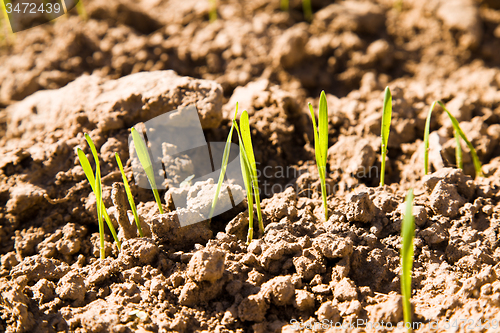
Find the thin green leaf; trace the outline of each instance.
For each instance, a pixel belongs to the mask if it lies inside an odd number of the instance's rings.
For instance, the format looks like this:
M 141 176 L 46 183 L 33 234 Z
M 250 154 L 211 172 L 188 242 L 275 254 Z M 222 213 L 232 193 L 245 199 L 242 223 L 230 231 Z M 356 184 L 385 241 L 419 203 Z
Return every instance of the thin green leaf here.
M 161 202 L 155 180 L 155 176 L 152 163 L 150 159 L 149 153 L 146 145 L 142 137 L 136 129 L 132 127 L 131 131 L 137 155 L 142 166 L 145 172 L 152 189 L 153 193 L 159 209 L 160 214 L 164 214 Z
M 386 161 L 387 147 L 390 130 L 391 121 L 392 115 L 392 96 L 389 87 L 386 87 L 384 97 L 383 108 L 383 112 L 381 124 L 381 156 L 382 158 L 381 163 L 381 167 L 380 186 L 383 186 L 385 182 L 385 167 Z
M 216 191 L 213 198 L 211 208 L 209 215 L 209 219 L 211 219 L 215 210 L 218 200 L 220 192 L 224 179 L 227 168 L 229 157 L 233 131 L 236 122 L 236 118 L 238 111 L 238 103 L 236 103 L 236 110 L 233 119 L 229 134 L 227 138 L 224 150 L 223 155 L 221 166 L 221 170 L 218 181 Z
M 326 96 L 324 91 L 322 91 L 320 96 L 319 107 L 319 114 L 318 125 L 320 149 L 322 167 L 326 166 L 327 153 L 328 149 L 328 113 Z
M 128 200 L 130 206 L 137 226 L 140 237 L 144 237 L 139 217 L 137 213 L 136 207 L 127 178 L 125 174 L 121 160 L 118 154 L 118 153 L 115 152 L 115 157 L 121 173 L 124 185 Z
M 117 245 L 119 250 L 121 250 L 121 244 L 117 236 L 117 234 L 104 205 L 101 195 L 101 211 L 103 214 L 107 224 Z M 92 154 L 96 165 L 96 176 L 98 171 L 100 177 L 100 166 L 98 154 L 95 146 L 92 140 L 89 135 L 85 132 L 85 138 L 91 149 Z M 97 189 L 94 185 L 93 189 L 97 199 L 97 195 L 96 191 Z M 99 178 L 99 184 L 102 189 L 101 181 Z
M 288 11 L 289 7 L 289 0 L 280 0 L 280 7 L 282 11 Z
M 256 164 L 253 149 L 249 124 L 248 112 L 245 110 L 242 114 L 240 120 L 241 137 L 243 141 L 243 144 L 247 159 L 252 182 L 253 190 L 255 197 L 258 219 L 259 223 L 259 227 L 262 233 L 264 232 L 264 229 L 260 204 L 260 193 L 258 184 L 258 180 Z
M 475 169 L 476 173 L 476 176 L 483 177 L 484 177 L 484 175 L 482 171 L 482 167 L 481 162 L 480 162 L 475 149 L 470 141 L 469 141 L 460 127 L 459 123 L 455 117 L 450 113 L 441 101 L 438 101 L 439 105 L 443 108 L 448 115 L 450 119 L 455 130 L 466 143 L 470 151 Z
M 387 144 L 389 141 L 389 133 L 391 129 L 392 107 L 392 99 L 391 90 L 387 87 L 385 87 L 384 102 L 382 117 L 382 124 L 380 134 L 382 140 L 380 148 L 382 159 L 380 167 L 380 186 L 384 186 L 385 182 L 385 163 L 387 152 Z
M 456 147 L 455 151 L 457 167 L 463 170 L 463 164 L 462 151 L 461 146 L 460 137 L 456 130 L 453 131 L 455 132 L 453 132 L 456 143 Z
M 302 0 L 303 11 L 305 19 L 310 22 L 311 20 L 312 22 L 313 15 L 312 11 L 311 0 Z
M 101 180 L 100 169 L 96 163 L 96 171 L 95 184 L 94 189 L 95 187 L 96 205 L 97 209 L 98 221 L 100 241 L 100 258 L 105 259 L 104 235 L 103 211 L 102 190 L 101 184 Z
M 426 120 L 424 134 L 424 175 L 427 175 L 429 171 L 429 163 L 428 159 L 429 153 L 429 142 L 430 128 L 430 124 L 432 112 L 437 102 L 436 100 L 435 102 L 433 102 L 429 110 Z
M 403 306 L 404 320 L 407 324 L 412 322 L 411 313 L 411 305 L 410 301 L 411 297 L 411 274 L 413 265 L 414 249 L 414 219 L 412 211 L 413 211 L 413 190 L 410 189 L 406 197 L 405 213 L 403 219 L 401 230 L 402 241 L 400 258 L 401 260 L 402 271 L 401 276 L 401 287 L 403 299 Z M 411 328 L 407 331 L 411 332 Z
M 253 189 L 252 175 L 250 170 L 249 161 L 244 147 L 243 142 L 239 128 L 236 122 L 234 122 L 235 128 L 236 128 L 239 140 L 240 157 L 240 161 L 243 178 L 247 194 L 248 207 L 249 213 L 249 229 L 247 237 L 247 243 L 250 243 L 253 238 L 253 192 L 252 187 Z
M 79 148 L 77 148 L 77 152 L 79 159 L 80 165 L 81 165 L 90 185 L 93 192 L 95 192 L 94 189 L 95 183 L 95 179 L 92 168 L 91 169 L 90 163 L 84 152 Z
M 314 111 L 312 105 L 308 104 L 311 115 L 313 126 L 315 150 L 315 155 L 321 186 L 321 190 L 323 202 L 325 218 L 326 222 L 328 219 L 327 197 L 326 188 L 326 160 L 328 148 L 328 115 L 326 97 L 323 91 L 320 96 L 319 111 L 319 133 L 316 125 L 316 121 Z

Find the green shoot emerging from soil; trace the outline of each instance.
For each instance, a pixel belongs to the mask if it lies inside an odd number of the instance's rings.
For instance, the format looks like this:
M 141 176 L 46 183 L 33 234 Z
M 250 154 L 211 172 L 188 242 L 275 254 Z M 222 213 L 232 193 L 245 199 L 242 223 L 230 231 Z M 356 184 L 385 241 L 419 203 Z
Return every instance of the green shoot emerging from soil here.
M 237 131 L 239 141 L 240 155 L 240 159 L 243 178 L 246 189 L 247 195 L 249 215 L 249 228 L 247 238 L 247 243 L 251 242 L 253 238 L 253 195 L 255 198 L 260 231 L 264 234 L 264 229 L 260 204 L 260 193 L 258 183 L 256 166 L 250 134 L 248 114 L 245 109 L 240 118 L 241 132 L 236 120 L 236 113 L 233 123 Z
M 313 16 L 312 11 L 311 0 L 302 0 L 302 4 L 304 16 L 307 21 L 311 21 Z M 289 0 L 280 0 L 280 6 L 281 10 L 286 11 L 288 11 L 289 7 Z
M 106 221 L 114 239 L 116 242 L 119 249 L 121 249 L 121 244 L 118 238 L 115 230 L 103 203 L 102 196 L 102 191 L 100 167 L 97 152 L 94 144 L 89 135 L 85 133 L 85 137 L 91 149 L 94 160 L 96 164 L 96 172 L 95 177 L 90 164 L 90 163 L 85 154 L 80 148 L 77 149 L 77 153 L 79 158 L 80 163 L 96 197 L 96 202 L 100 240 L 100 258 L 105 259 L 104 236 L 103 216 Z
M 154 171 L 153 167 L 148 151 L 147 147 L 142 137 L 136 129 L 132 127 L 131 131 L 137 155 L 142 166 L 145 171 L 147 177 L 150 184 L 156 201 L 159 209 L 160 214 L 164 214 L 158 191 L 155 180 Z
M 217 19 L 217 0 L 209 0 L 209 7 L 210 5 L 209 12 L 209 18 L 210 22 L 215 22 Z
M 401 277 L 401 288 L 403 300 L 403 311 L 405 324 L 410 322 L 408 332 L 411 332 L 412 321 L 411 314 L 411 305 L 410 301 L 411 297 L 411 275 L 413 263 L 414 251 L 414 230 L 413 203 L 413 191 L 411 188 L 406 196 L 405 207 L 405 212 L 401 228 L 402 243 L 401 248 L 401 255 L 400 253 L 402 270 Z
M 115 153 L 115 157 L 121 173 L 125 189 L 130 206 L 137 226 L 140 237 L 144 237 L 142 230 L 139 217 L 138 216 L 135 204 L 126 175 L 124 171 L 122 163 L 118 153 Z
M 381 167 L 380 182 L 380 186 L 384 186 L 385 182 L 385 168 L 387 151 L 387 147 L 390 130 L 391 121 L 392 115 L 392 96 L 389 87 L 386 87 L 385 92 L 383 106 L 383 112 L 381 124 Z
M 223 182 L 227 167 L 230 152 L 230 148 L 232 137 L 233 132 L 236 121 L 236 117 L 238 112 L 238 104 L 237 102 L 235 114 L 233 118 L 232 124 L 225 146 L 221 166 L 221 170 L 218 181 L 216 191 L 213 198 L 210 212 L 209 216 L 209 220 L 212 218 L 218 199 Z
M 436 104 L 439 104 L 447 114 L 452 123 L 454 130 L 454 135 L 456 142 L 456 163 L 459 168 L 463 169 L 462 149 L 460 143 L 460 137 L 464 140 L 468 147 L 470 151 L 472 158 L 476 174 L 476 176 L 483 177 L 481 162 L 480 162 L 475 149 L 470 141 L 469 141 L 460 127 L 458 120 L 450 113 L 441 101 L 436 101 L 431 105 L 426 121 L 424 135 L 424 174 L 427 175 L 429 171 L 429 163 L 428 159 L 429 149 L 429 141 L 430 123 L 432 112 Z
M 316 125 L 316 119 L 312 105 L 308 104 L 312 119 L 314 135 L 315 149 L 316 161 L 321 184 L 322 198 L 325 217 L 326 222 L 328 219 L 328 208 L 327 203 L 326 180 L 326 166 L 328 147 L 328 113 L 326 96 L 324 91 L 321 92 L 319 104 L 319 111 L 318 128 Z

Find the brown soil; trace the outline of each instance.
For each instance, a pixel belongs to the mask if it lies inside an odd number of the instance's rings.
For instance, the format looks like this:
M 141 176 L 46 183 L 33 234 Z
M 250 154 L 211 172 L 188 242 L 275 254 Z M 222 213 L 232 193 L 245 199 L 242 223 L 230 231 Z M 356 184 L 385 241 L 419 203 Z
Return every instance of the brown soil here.
M 304 21 L 299 0 L 291 0 L 289 13 L 279 10 L 279 1 L 219 1 L 217 22 L 208 22 L 209 2 L 196 0 L 169 1 L 91 0 L 84 3 L 90 19 L 83 21 L 75 13 L 4 39 L 0 52 L 0 332 L 257 332 L 327 331 L 328 324 L 343 323 L 347 332 L 394 330 L 347 326 L 360 322 L 397 324 L 403 320 L 400 292 L 400 231 L 404 197 L 409 187 L 415 188 L 415 257 L 412 290 L 415 322 L 425 323 L 417 332 L 473 331 L 497 332 L 500 315 L 500 41 L 500 6 L 492 0 L 409 0 L 339 1 L 313 0 L 314 18 L 311 23 Z M 159 216 L 151 191 L 131 185 L 147 237 L 140 239 L 122 218 L 124 205 L 116 197 L 121 179 L 113 154 L 118 151 L 132 180 L 132 162 L 127 149 L 128 128 L 181 106 L 196 104 L 207 141 L 224 142 L 236 102 L 249 111 L 256 158 L 263 175 L 260 180 L 265 231 L 247 245 L 248 210 L 242 205 L 207 222 L 180 228 L 168 194 L 163 191 L 166 214 Z M 100 260 L 95 200 L 74 152 L 78 146 L 90 153 L 83 136 L 88 131 L 100 152 L 105 201 L 123 242 L 121 252 L 107 235 L 105 260 Z M 317 106 L 319 91 L 326 90 L 329 109 L 329 219 L 325 222 L 314 157 L 313 131 L 306 102 Z M 475 178 L 473 163 L 464 144 L 464 171 L 455 168 L 453 128 L 447 116 L 438 109 L 431 124 L 430 159 L 432 174 L 423 175 L 423 131 L 428 108 L 435 99 L 444 101 L 476 148 L 486 177 Z M 384 86 L 392 89 L 394 107 L 385 187 L 378 187 L 380 160 L 380 121 Z

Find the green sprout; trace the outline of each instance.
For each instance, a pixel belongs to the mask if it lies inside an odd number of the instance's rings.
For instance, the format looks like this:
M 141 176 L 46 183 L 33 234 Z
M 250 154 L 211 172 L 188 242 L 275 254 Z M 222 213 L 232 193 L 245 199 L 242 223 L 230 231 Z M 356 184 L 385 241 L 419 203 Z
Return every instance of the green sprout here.
M 217 0 L 208 0 L 210 8 L 209 9 L 209 21 L 211 22 L 215 22 L 217 19 Z
M 115 152 L 115 157 L 121 173 L 125 189 L 130 206 L 137 226 L 140 237 L 144 237 L 140 222 L 139 216 L 138 216 L 133 196 L 126 176 L 123 167 L 121 160 L 118 154 L 118 153 Z
M 115 230 L 103 203 L 102 196 L 102 191 L 100 167 L 98 156 L 95 146 L 89 135 L 85 133 L 85 137 L 90 147 L 96 166 L 96 172 L 94 176 L 90 163 L 84 152 L 79 147 L 77 150 L 79 161 L 88 180 L 92 190 L 96 197 L 96 202 L 100 240 L 100 258 L 105 259 L 104 238 L 104 233 L 103 216 L 119 249 L 121 249 L 121 244 L 118 238 Z
M 249 228 L 247 238 L 248 244 L 253 238 L 253 220 L 254 214 L 253 207 L 254 195 L 256 205 L 260 232 L 264 233 L 264 228 L 260 204 L 260 198 L 256 164 L 253 149 L 250 132 L 248 112 L 245 109 L 240 118 L 240 128 L 235 120 L 238 113 L 238 102 L 236 108 L 231 127 L 226 143 L 223 155 L 221 170 L 215 194 L 213 199 L 209 218 L 212 217 L 217 203 L 227 166 L 228 162 L 233 131 L 236 128 L 239 140 L 240 158 L 241 169 L 247 196 L 249 216 Z
M 76 9 L 78 14 L 82 20 L 87 21 L 88 19 L 88 15 L 84 5 L 82 1 L 83 0 L 78 0 L 76 4 Z
M 302 4 L 304 16 L 305 17 L 307 21 L 311 21 L 313 16 L 312 11 L 311 0 L 302 0 Z M 289 9 L 289 0 L 280 0 L 280 7 L 282 11 L 288 11 Z
M 384 186 L 385 180 L 385 168 L 387 151 L 387 147 L 390 130 L 391 121 L 392 115 L 392 96 L 389 87 L 386 87 L 384 96 L 383 109 L 383 114 L 381 124 L 381 167 L 380 186 Z
M 238 112 L 238 103 L 236 103 L 236 109 L 231 128 L 228 136 L 226 142 L 225 147 L 223 152 L 223 156 L 221 166 L 221 170 L 218 181 L 216 191 L 213 198 L 211 208 L 209 215 L 209 220 L 211 219 L 215 210 L 218 199 L 220 193 L 221 187 L 223 183 L 228 163 L 230 151 L 230 147 L 232 138 L 232 136 L 236 121 L 236 117 Z
M 468 147 L 470 151 L 472 158 L 475 170 L 476 176 L 484 177 L 482 170 L 482 166 L 480 162 L 475 149 L 472 144 L 468 139 L 460 127 L 458 120 L 450 113 L 441 101 L 435 101 L 431 106 L 427 116 L 426 121 L 424 133 L 424 174 L 427 175 L 429 171 L 429 162 L 428 158 L 429 150 L 429 143 L 430 123 L 432 112 L 436 104 L 439 104 L 447 114 L 452 123 L 454 130 L 454 135 L 456 142 L 456 152 L 455 150 L 457 166 L 463 170 L 463 165 L 462 152 L 460 142 L 460 137 L 464 140 Z
M 401 228 L 401 235 L 402 239 L 401 252 L 400 254 L 402 271 L 401 276 L 401 288 L 403 300 L 403 311 L 405 323 L 409 323 L 408 332 L 411 332 L 411 325 L 412 321 L 411 310 L 411 305 L 410 301 L 411 297 L 411 273 L 413 264 L 414 250 L 414 229 L 415 231 L 413 212 L 412 214 L 413 206 L 413 190 L 410 189 L 406 197 L 405 212 Z
M 247 242 L 250 242 L 253 238 L 253 202 L 251 202 L 252 190 L 255 198 L 260 232 L 264 233 L 264 228 L 260 204 L 260 192 L 259 188 L 256 164 L 253 149 L 250 132 L 248 112 L 244 110 L 240 118 L 240 123 L 241 131 L 236 123 L 236 119 L 234 119 L 235 126 L 238 134 L 240 150 L 240 157 L 241 165 L 245 186 L 247 190 L 247 197 L 249 200 L 248 204 L 249 208 L 249 230 L 247 238 Z
M 138 157 L 141 164 L 145 172 L 152 189 L 153 193 L 159 209 L 160 214 L 164 214 L 158 191 L 155 180 L 154 171 L 153 167 L 148 151 L 147 147 L 141 135 L 134 127 L 131 130 L 133 140 Z
M 322 198 L 325 217 L 326 222 L 328 219 L 327 193 L 326 188 L 326 166 L 328 147 L 328 113 L 326 96 L 323 90 L 320 95 L 319 108 L 318 128 L 316 125 L 316 119 L 312 105 L 308 104 L 312 119 L 314 135 L 316 161 L 321 184 Z

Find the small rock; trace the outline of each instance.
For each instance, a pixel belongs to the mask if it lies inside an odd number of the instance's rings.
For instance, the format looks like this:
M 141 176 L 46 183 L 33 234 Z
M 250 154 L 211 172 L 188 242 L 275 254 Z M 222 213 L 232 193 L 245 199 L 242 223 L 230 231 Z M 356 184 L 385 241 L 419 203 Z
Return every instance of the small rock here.
M 188 267 L 187 273 L 189 277 L 195 281 L 199 282 L 204 281 L 214 282 L 222 277 L 224 272 L 225 256 L 225 252 L 214 248 L 210 248 L 198 251 L 193 255 L 193 256 L 189 262 Z
M 267 299 L 276 305 L 283 306 L 291 303 L 293 299 L 295 291 L 295 288 L 292 283 L 290 274 L 289 276 L 278 276 L 270 280 L 262 285 L 260 293 Z

